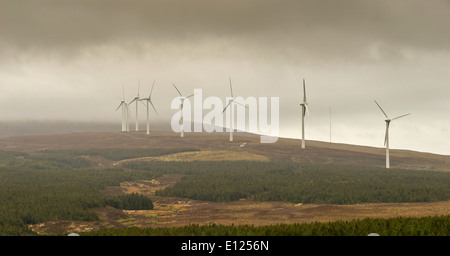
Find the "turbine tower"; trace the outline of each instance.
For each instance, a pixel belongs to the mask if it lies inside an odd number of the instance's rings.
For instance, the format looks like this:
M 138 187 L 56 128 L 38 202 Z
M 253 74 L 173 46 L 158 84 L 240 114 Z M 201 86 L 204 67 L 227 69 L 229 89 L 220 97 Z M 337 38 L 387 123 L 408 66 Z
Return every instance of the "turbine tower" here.
M 124 87 L 123 89 L 123 97 L 119 105 L 116 110 L 116 111 L 120 108 L 122 107 L 122 132 L 127 131 L 128 113 L 128 105 L 125 100 L 124 91 Z
M 138 102 L 140 98 L 139 97 L 139 90 L 140 82 L 139 80 L 138 89 L 138 93 L 136 97 L 135 95 L 135 98 L 129 103 L 127 104 L 130 105 L 134 102 L 136 102 L 136 125 L 135 123 L 136 131 L 138 131 L 139 130 L 138 125 Z
M 389 128 L 390 122 L 396 119 L 409 115 L 411 113 L 406 114 L 390 119 L 385 112 L 377 102 L 378 101 L 374 100 L 375 102 L 386 117 L 387 119 L 385 120 L 386 124 L 385 140 L 384 143 L 386 147 L 386 168 L 390 168 L 389 149 Z
M 154 106 L 151 100 L 152 93 L 154 85 L 155 82 L 153 82 L 150 94 L 148 98 L 143 98 L 138 100 L 141 101 L 146 101 L 147 115 L 147 129 L 146 133 L 148 136 L 149 132 L 149 103 L 152 106 L 156 114 L 158 114 L 155 107 Z
M 126 107 L 127 106 L 126 110 L 127 112 L 127 116 L 126 121 L 127 119 L 126 127 L 126 131 L 129 132 L 130 132 L 130 125 L 131 115 L 129 106 L 127 103 Z
M 192 94 L 186 97 L 184 97 L 176 86 L 172 83 L 175 88 L 179 94 L 180 96 L 180 102 L 181 118 L 181 137 L 184 137 L 184 123 L 183 110 L 184 100 L 193 96 L 195 95 L 193 94 Z
M 301 146 L 304 150 L 305 146 L 305 131 L 304 122 L 305 114 L 307 113 L 309 117 L 308 104 L 306 98 L 305 80 L 304 78 L 303 81 L 303 102 L 299 104 L 302 106 L 302 144 Z

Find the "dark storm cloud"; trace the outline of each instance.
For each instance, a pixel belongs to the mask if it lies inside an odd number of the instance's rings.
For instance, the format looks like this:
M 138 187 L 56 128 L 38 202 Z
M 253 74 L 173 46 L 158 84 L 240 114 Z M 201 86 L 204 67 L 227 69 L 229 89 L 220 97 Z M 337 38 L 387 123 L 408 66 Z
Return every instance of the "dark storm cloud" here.
M 203 0 L 179 1 L 141 1 L 137 0 L 125 1 L 114 0 L 64 1 L 29 1 L 1 0 L 0 40 L 5 44 L 23 49 L 56 50 L 74 50 L 95 45 L 108 44 L 135 40 L 163 44 L 167 42 L 191 44 L 195 47 L 212 38 L 230 39 L 237 40 L 240 47 L 247 47 L 254 50 L 261 49 L 268 54 L 317 54 L 321 56 L 337 56 L 358 57 L 370 44 L 377 43 L 379 53 L 394 55 L 403 47 L 433 50 L 449 49 L 450 41 L 448 26 L 450 22 L 450 6 L 448 1 L 441 0 L 421 1 L 369 1 L 359 0 L 327 1 L 305 0 L 301 1 L 249 0 L 244 1 L 236 0 L 219 1 Z

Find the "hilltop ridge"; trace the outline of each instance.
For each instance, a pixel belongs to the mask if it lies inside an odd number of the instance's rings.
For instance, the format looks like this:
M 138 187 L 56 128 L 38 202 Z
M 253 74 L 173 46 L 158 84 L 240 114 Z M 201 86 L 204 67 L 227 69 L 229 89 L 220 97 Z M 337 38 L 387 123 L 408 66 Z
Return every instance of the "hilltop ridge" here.
M 239 152 L 243 151 L 277 161 L 287 161 L 328 164 L 343 164 L 384 167 L 385 149 L 373 147 L 316 141 L 307 141 L 306 149 L 301 149 L 301 144 L 299 139 L 279 138 L 277 142 L 264 144 L 259 142 L 259 137 L 245 133 L 237 133 L 233 142 L 229 142 L 227 133 L 187 133 L 183 139 L 176 133 L 168 131 L 155 131 L 148 135 L 143 132 L 85 132 L 60 134 L 28 135 L 5 137 L 0 137 L 0 148 L 4 150 L 10 150 L 26 152 L 49 149 L 82 149 L 105 148 L 175 148 L 186 147 L 195 148 L 205 151 Z M 391 149 L 391 168 L 446 171 L 450 171 L 450 156 L 404 150 Z M 248 143 L 246 147 L 240 147 L 244 143 Z

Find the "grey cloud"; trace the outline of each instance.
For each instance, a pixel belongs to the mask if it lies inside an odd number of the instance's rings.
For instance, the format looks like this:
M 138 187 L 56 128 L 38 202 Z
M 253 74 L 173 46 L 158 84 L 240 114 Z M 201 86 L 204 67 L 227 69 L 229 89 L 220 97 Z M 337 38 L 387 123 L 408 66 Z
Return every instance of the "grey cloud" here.
M 186 1 L 95 0 L 87 1 L 22 1 L 2 0 L 0 29 L 2 33 L 0 40 L 16 47 L 28 49 L 73 50 L 94 45 L 115 43 L 130 40 L 146 41 L 158 44 L 171 42 L 192 44 L 192 47 L 197 47 L 212 38 L 233 39 L 237 47 L 245 47 L 257 54 L 263 53 L 301 56 L 314 54 L 324 57 L 345 56 L 360 57 L 370 44 L 378 42 L 383 45 L 387 45 L 391 51 L 400 51 L 402 47 L 409 47 L 429 50 L 449 49 L 450 39 L 447 27 L 450 22 L 450 10 L 448 2 L 442 0 L 420 1 L 370 1 L 366 0 L 322 1 L 307 0 L 299 1 L 252 0 L 242 1 L 235 0 L 221 1 L 198 0 Z

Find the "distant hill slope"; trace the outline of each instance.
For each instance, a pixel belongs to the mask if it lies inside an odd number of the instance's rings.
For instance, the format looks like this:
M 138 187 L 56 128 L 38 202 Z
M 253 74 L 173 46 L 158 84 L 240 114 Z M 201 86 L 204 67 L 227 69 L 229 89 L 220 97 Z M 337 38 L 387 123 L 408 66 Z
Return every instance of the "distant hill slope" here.
M 0 149 L 29 152 L 37 150 L 50 149 L 135 148 L 183 148 L 187 147 L 210 151 L 230 151 L 234 154 L 244 151 L 255 155 L 259 155 L 271 160 L 329 164 L 345 164 L 384 167 L 385 161 L 385 149 L 381 148 L 314 141 L 307 141 L 306 149 L 301 149 L 300 140 L 294 139 L 280 138 L 276 143 L 268 144 L 261 144 L 258 136 L 243 134 L 236 134 L 234 142 L 230 142 L 227 133 L 186 133 L 183 139 L 176 133 L 168 131 L 156 131 L 147 136 L 144 132 L 99 132 L 77 133 L 15 136 L 7 137 L 0 137 Z M 450 171 L 450 156 L 403 150 L 392 149 L 390 153 L 391 159 L 391 168 Z M 246 147 L 240 147 L 244 143 L 248 143 Z

